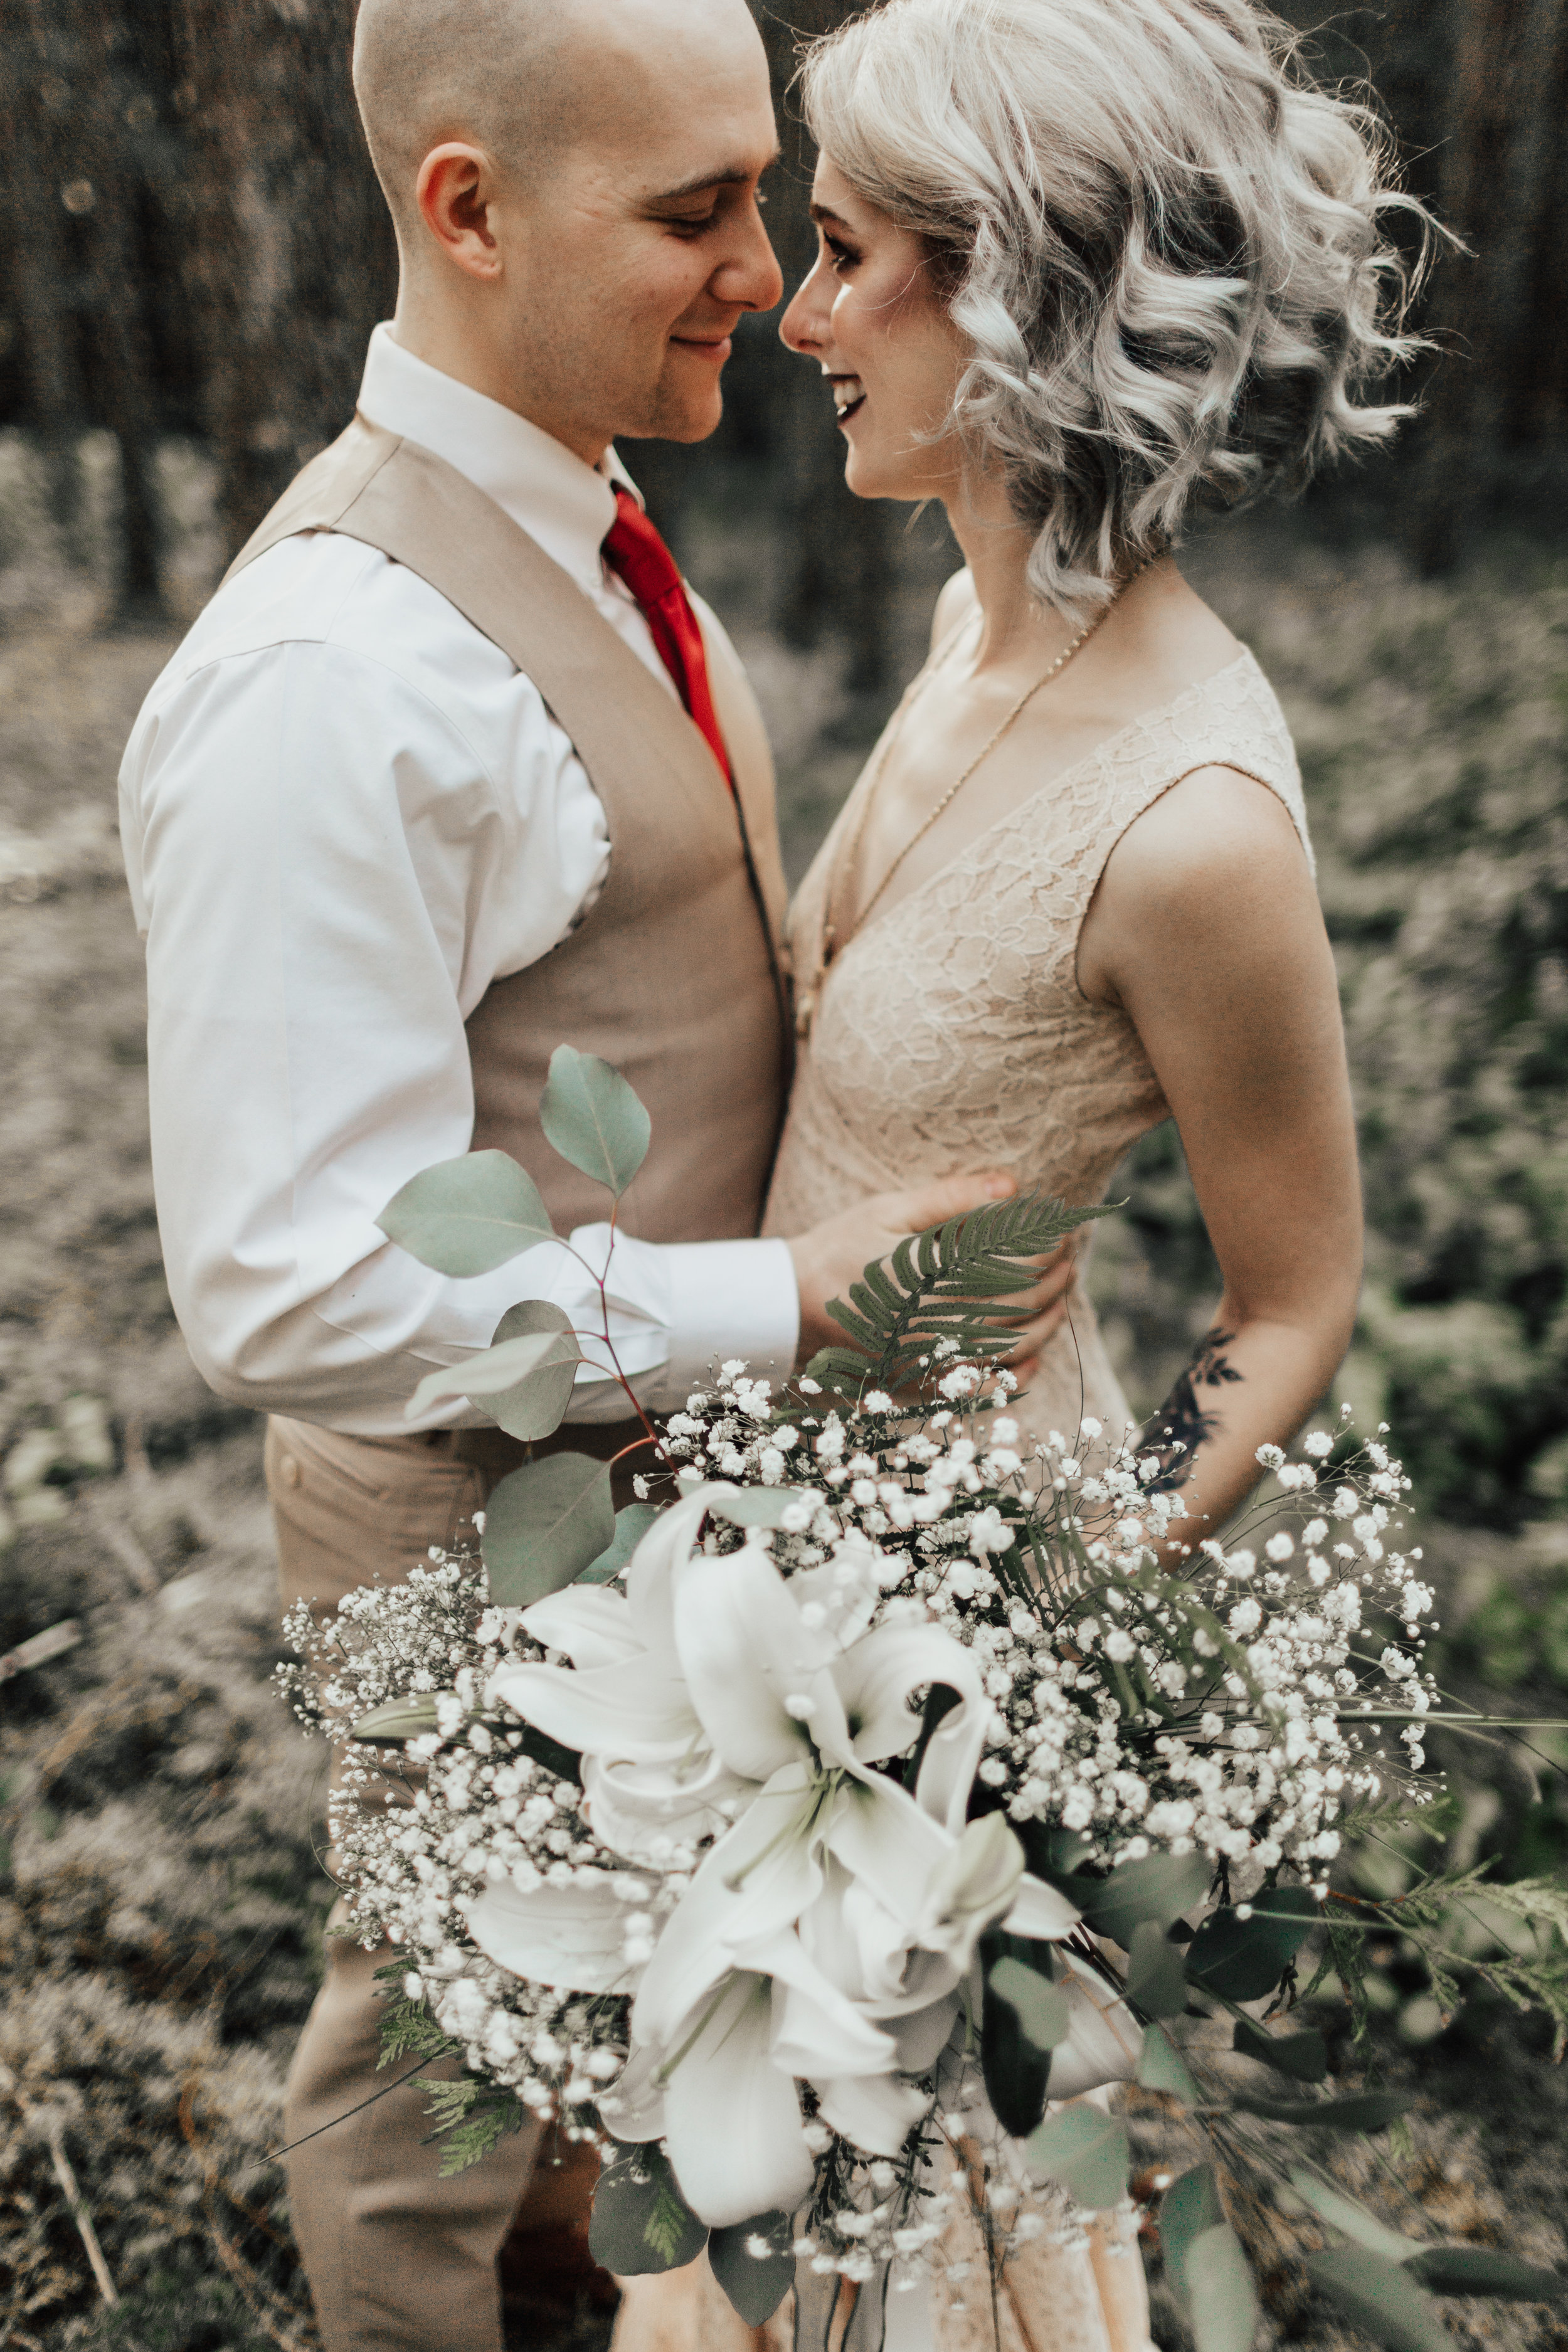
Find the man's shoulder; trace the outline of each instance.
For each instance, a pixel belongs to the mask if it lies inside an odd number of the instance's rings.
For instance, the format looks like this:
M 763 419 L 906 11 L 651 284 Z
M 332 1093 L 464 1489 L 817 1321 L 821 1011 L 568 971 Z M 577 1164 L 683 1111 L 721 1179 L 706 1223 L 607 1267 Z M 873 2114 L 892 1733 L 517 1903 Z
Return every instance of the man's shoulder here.
M 422 683 L 448 675 L 456 648 L 501 675 L 516 675 L 513 663 L 419 574 L 343 532 L 317 531 L 280 541 L 220 585 L 187 634 L 164 675 L 184 681 L 207 666 L 294 645 L 323 646 L 370 659 Z

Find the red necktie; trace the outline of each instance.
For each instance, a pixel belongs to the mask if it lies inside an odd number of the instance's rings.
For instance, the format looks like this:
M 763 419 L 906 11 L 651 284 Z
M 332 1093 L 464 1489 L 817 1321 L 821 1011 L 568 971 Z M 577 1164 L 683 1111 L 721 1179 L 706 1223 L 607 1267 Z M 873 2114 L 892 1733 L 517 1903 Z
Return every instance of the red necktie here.
M 617 518 L 603 543 L 604 561 L 622 578 L 646 616 L 656 646 L 680 695 L 683 705 L 712 751 L 732 792 L 734 779 L 712 698 L 702 635 L 674 559 L 659 533 L 628 490 L 616 485 Z

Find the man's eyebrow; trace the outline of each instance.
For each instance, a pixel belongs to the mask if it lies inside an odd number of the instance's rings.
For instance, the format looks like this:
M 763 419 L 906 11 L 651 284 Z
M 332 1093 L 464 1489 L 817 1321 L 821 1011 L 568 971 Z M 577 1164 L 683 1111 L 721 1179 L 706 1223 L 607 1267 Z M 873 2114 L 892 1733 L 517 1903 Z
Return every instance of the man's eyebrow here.
M 702 173 L 676 186 L 660 191 L 646 199 L 652 204 L 673 202 L 715 188 L 745 184 L 760 175 L 754 164 L 738 163 Z M 762 167 L 764 171 L 778 162 L 782 150 L 775 148 Z

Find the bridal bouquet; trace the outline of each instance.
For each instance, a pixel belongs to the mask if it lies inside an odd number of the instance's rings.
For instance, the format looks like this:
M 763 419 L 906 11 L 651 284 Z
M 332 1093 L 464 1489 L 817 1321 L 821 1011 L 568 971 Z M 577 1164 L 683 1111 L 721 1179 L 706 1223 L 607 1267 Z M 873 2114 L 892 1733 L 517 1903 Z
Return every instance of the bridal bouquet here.
M 532 2116 L 605 2148 L 591 2238 L 597 2258 L 622 2275 L 683 2264 L 703 2249 L 738 2312 L 757 2326 L 793 2287 L 823 2322 L 847 2278 L 869 2313 L 929 2272 L 955 2226 L 977 2231 L 990 2263 L 1108 2209 L 1131 2221 L 1125 2125 L 1083 2093 L 1132 2080 L 1184 2112 L 1221 2151 L 1269 2155 L 1332 2239 L 1309 2267 L 1351 2317 L 1401 2350 L 1446 2342 L 1431 2292 L 1554 2294 L 1558 2282 L 1501 2256 L 1399 2238 L 1308 2163 L 1278 2156 L 1294 2133 L 1385 2131 L 1405 2103 L 1381 2091 L 1330 2092 L 1322 2037 L 1285 2021 L 1309 1947 L 1354 1995 L 1369 1937 L 1394 1930 L 1423 1952 L 1446 2006 L 1465 1968 L 1568 2026 L 1567 1895 L 1550 1882 L 1485 1889 L 1530 1928 L 1496 1958 L 1445 1926 L 1460 1882 L 1433 1878 L 1392 1906 L 1335 1890 L 1342 1843 L 1417 1821 L 1442 1784 L 1422 1769 L 1427 1725 L 1452 1719 L 1421 1660 L 1433 1597 L 1401 1535 L 1409 1482 L 1384 1446 L 1334 1425 L 1259 1455 L 1273 1497 L 1242 1536 L 1187 1544 L 1171 1454 L 1087 1420 L 1024 1450 L 995 1321 L 1040 1255 L 1093 1212 L 1026 1197 L 908 1241 L 834 1309 L 848 1338 L 780 1393 L 731 1361 L 637 1451 L 637 1502 L 615 1511 L 608 1465 L 567 1452 L 533 1460 L 495 1489 L 475 1555 L 435 1556 L 403 1584 L 352 1593 L 325 1627 L 296 1610 L 285 1683 L 306 1722 L 349 1747 L 332 1830 L 353 1933 L 391 1943 L 385 2062 L 460 2055 L 464 2072 L 428 2087 L 452 2169 Z M 531 1179 L 493 1150 L 426 1171 L 384 1213 L 388 1235 L 449 1275 L 485 1272 L 552 1234 Z M 426 1379 L 414 1404 L 467 1395 L 518 1438 L 544 1438 L 562 1420 L 581 1349 L 561 1311 L 534 1302 L 511 1309 L 489 1352 Z M 1168 2272 L 1204 2352 L 1246 2352 L 1256 2296 L 1208 2161 L 1166 2188 L 1158 2224 Z M 561 1048 L 542 1112 L 551 1144 L 620 1201 L 647 1147 L 647 1115 L 613 1069 Z M 1205 2084 L 1176 2021 L 1226 2012 L 1257 2086 Z

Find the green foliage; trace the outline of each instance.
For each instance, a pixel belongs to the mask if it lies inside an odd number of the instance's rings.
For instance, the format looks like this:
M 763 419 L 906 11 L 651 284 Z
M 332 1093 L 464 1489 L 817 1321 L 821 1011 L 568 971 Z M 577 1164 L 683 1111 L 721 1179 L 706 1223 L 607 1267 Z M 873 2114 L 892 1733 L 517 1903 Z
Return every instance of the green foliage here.
M 1148 2017 L 1158 2020 L 1181 2016 L 1187 2006 L 1187 1988 L 1182 1954 L 1157 1920 L 1146 1919 L 1133 1928 L 1129 1953 L 1127 1989 L 1130 1999 Z
M 1407 2264 L 1411 2273 L 1424 2286 L 1442 2294 L 1493 2294 L 1510 2300 L 1555 2301 L 1568 2290 L 1568 2283 L 1560 2274 L 1526 2264 L 1509 2253 L 1489 2248 L 1444 2246 L 1415 2250 Z
M 1026 2147 L 1028 2168 L 1059 2182 L 1081 2207 L 1101 2210 L 1118 2203 L 1126 2191 L 1130 2156 L 1126 2127 L 1121 2119 L 1088 2105 L 1068 2105 L 1047 2116 L 1032 2133 Z
M 1104 1877 L 1079 1872 L 1054 1873 L 1051 1881 L 1077 1903 L 1091 1930 L 1129 1949 L 1137 1927 L 1150 1921 L 1163 1931 L 1205 1895 L 1213 1870 L 1203 1853 L 1183 1856 L 1156 1853 L 1122 1865 Z
M 411 2000 L 401 1989 L 402 1963 L 395 1963 L 375 1973 L 395 1988 L 384 2003 L 379 2022 L 380 2052 L 377 2062 L 378 2072 L 409 2056 L 431 2063 L 458 2052 L 461 2046 L 444 2032 L 423 2000 Z
M 450 2178 L 479 2163 L 502 2138 L 523 2128 L 529 2112 L 512 2093 L 488 2084 L 478 2077 L 465 2075 L 447 2082 L 416 2076 L 416 2086 L 430 2094 L 428 2112 L 436 2123 L 433 2137 L 443 2140 L 438 2178 Z
M 798 1500 L 799 1489 L 783 1486 L 743 1488 L 730 1494 L 715 1494 L 709 1506 L 711 1513 L 742 1528 L 757 1527 L 774 1528 L 781 1526 L 784 1511 Z
M 735 2226 L 710 2231 L 708 2241 L 708 2259 L 714 2276 L 742 2321 L 752 2328 L 763 2327 L 795 2284 L 795 2258 L 791 2250 L 793 2231 L 789 2215 L 770 2210 Z M 754 2246 L 762 2241 L 764 2250 L 759 2254 Z
M 1296 2080 L 1310 2084 L 1321 2082 L 1328 2073 L 1328 2051 L 1322 2035 L 1310 2029 L 1286 2034 L 1272 2034 L 1245 2017 L 1237 2020 L 1233 2036 L 1234 2049 Z
M 455 1278 L 489 1273 L 523 1251 L 555 1235 L 535 1181 L 506 1152 L 491 1150 L 464 1155 L 423 1171 L 397 1192 L 376 1222 L 388 1237 L 432 1269 Z
M 1187 2308 L 1198 2352 L 1249 2352 L 1260 2312 L 1257 2291 L 1241 2242 L 1228 2224 L 1222 2223 L 1201 2233 L 1193 2242 L 1184 2269 Z
M 617 1200 L 627 1189 L 645 1160 L 652 1133 L 648 1114 L 626 1079 L 602 1059 L 563 1045 L 552 1053 L 540 1107 L 540 1122 L 551 1146 L 574 1168 L 608 1190 Z
M 581 1352 L 561 1310 L 530 1302 L 512 1309 L 503 1320 L 504 1338 L 489 1349 L 426 1375 L 416 1387 L 408 1408 L 411 1415 L 424 1412 L 436 1404 L 458 1397 L 469 1398 L 510 1434 L 529 1440 L 551 1433 L 563 1416 Z
M 1228 2000 L 1244 2001 L 1260 1998 L 1275 1990 L 1319 1916 L 1319 1907 L 1307 1888 L 1285 1885 L 1263 1890 L 1244 1917 L 1240 1906 L 1223 1906 L 1203 1921 L 1188 1947 L 1185 1965 L 1188 1982 L 1195 1989 Z
M 522 1300 L 508 1309 L 492 1338 L 492 1352 L 526 1339 L 533 1339 L 537 1349 L 531 1361 L 522 1364 L 514 1385 L 498 1390 L 488 1386 L 482 1393 L 482 1408 L 506 1433 L 523 1442 L 534 1442 L 553 1433 L 564 1417 L 582 1353 L 569 1317 L 562 1308 L 546 1300 Z
M 1029 1261 L 1054 1249 L 1069 1231 L 1112 1213 L 1109 1206 L 1072 1208 L 1039 1193 L 1026 1193 L 970 1212 L 901 1242 L 887 1264 L 868 1266 L 861 1280 L 851 1286 L 849 1302 L 829 1301 L 828 1312 L 863 1354 L 835 1347 L 818 1353 L 809 1370 L 828 1386 L 900 1388 L 917 1375 L 939 1341 L 951 1341 L 963 1356 L 979 1359 L 1009 1344 L 995 1319 L 1006 1313 L 1005 1302 L 1031 1286 L 1037 1276 Z
M 634 1503 L 616 1512 L 614 1535 L 608 1547 L 581 1572 L 577 1581 L 586 1583 L 605 1583 L 616 1578 L 629 1562 L 631 1556 L 659 1514 L 659 1507 L 647 1503 Z
M 981 1940 L 984 1977 L 981 2039 L 982 2071 L 992 2106 L 1005 2130 L 1025 2138 L 1040 2124 L 1047 2100 L 1052 2051 L 1070 2029 L 1070 2011 L 1065 1993 L 1052 1981 L 1048 1947 L 994 1929 Z
M 502 1605 L 526 1607 L 567 1585 L 603 1554 L 615 1536 L 616 1521 L 608 1465 L 592 1456 L 562 1452 L 527 1464 L 500 1482 L 488 1502 L 481 1548 L 493 1599 Z
M 627 2276 L 661 2273 L 693 2261 L 708 2241 L 708 2231 L 686 2203 L 667 2157 L 657 2141 L 629 2146 L 605 2167 L 595 2188 L 589 2233 L 589 2247 L 596 2261 L 615 2274 Z
M 1452 2352 L 1452 2345 L 1438 2311 L 1403 2262 L 1393 2261 L 1362 2244 L 1331 2249 L 1309 2258 L 1306 2266 L 1313 2284 L 1351 2319 L 1394 2352 Z
M 353 1737 L 371 1744 L 393 1745 L 430 1733 L 438 1727 L 435 1698 L 427 1696 L 391 1699 L 356 1720 L 353 1727 Z
M 1362 2247 L 1394 2263 L 1402 2263 L 1421 2251 L 1418 2243 L 1386 2227 L 1359 2203 L 1347 2197 L 1303 2166 L 1291 2168 L 1289 2178 L 1294 2190 L 1319 2218 Z
M 1180 2299 L 1186 2301 L 1186 2257 L 1200 2237 L 1225 2223 L 1213 2168 L 1205 2163 L 1182 2175 L 1165 2192 L 1160 2210 L 1159 2231 L 1167 2279 Z
M 1401 2094 L 1368 2092 L 1310 2101 L 1287 2101 L 1250 2092 L 1237 2092 L 1232 2104 L 1237 2111 L 1288 2126 L 1339 2131 L 1373 2132 L 1384 2129 L 1407 2111 L 1412 2102 Z
M 1145 2030 L 1135 2078 L 1142 2088 L 1169 2095 L 1195 2108 L 1202 2096 L 1182 2053 L 1158 2023 L 1151 2023 Z

